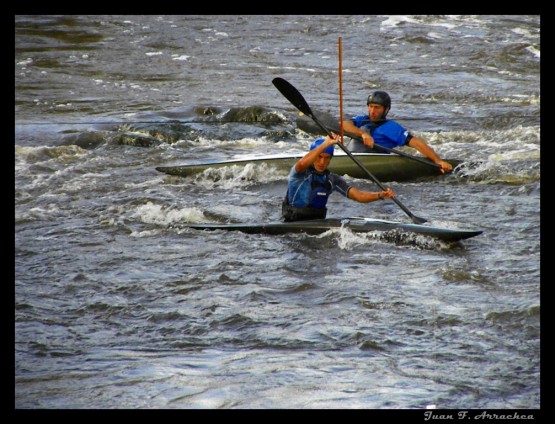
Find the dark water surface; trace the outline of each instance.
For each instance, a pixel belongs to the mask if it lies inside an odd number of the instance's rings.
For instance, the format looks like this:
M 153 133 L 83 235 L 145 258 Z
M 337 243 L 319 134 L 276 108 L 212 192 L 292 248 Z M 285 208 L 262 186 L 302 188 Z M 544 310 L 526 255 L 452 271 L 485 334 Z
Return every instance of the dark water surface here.
M 530 409 L 540 408 L 540 16 L 15 16 L 15 408 L 213 408 Z M 416 181 L 388 183 L 408 208 L 434 225 L 483 229 L 483 235 L 452 245 L 421 237 L 384 237 L 378 233 L 354 234 L 342 228 L 317 236 L 298 234 L 275 236 L 187 230 L 190 222 L 246 222 L 278 220 L 287 174 L 260 165 L 211 171 L 187 179 L 158 173 L 155 166 L 256 155 L 304 152 L 316 136 L 297 128 L 297 110 L 271 85 L 272 78 L 283 77 L 299 89 L 316 114 L 338 116 L 338 36 L 343 44 L 343 106 L 346 116 L 364 113 L 366 97 L 372 89 L 386 89 L 394 99 L 390 116 L 427 140 L 441 156 L 465 161 L 452 175 Z M 329 216 L 362 216 L 409 221 L 394 203 L 355 204 L 336 194 L 330 198 Z M 360 189 L 375 190 L 372 181 L 347 178 Z

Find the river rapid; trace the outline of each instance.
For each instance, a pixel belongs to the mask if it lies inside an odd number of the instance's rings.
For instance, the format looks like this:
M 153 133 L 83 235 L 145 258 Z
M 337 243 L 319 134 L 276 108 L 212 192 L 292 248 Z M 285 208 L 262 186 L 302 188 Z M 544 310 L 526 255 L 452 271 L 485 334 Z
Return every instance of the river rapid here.
M 200 409 L 349 409 L 412 410 L 423 420 L 426 409 L 531 410 L 540 409 L 540 16 L 406 16 L 288 16 L 284 15 L 222 16 L 15 16 L 14 267 L 14 404 L 17 409 L 95 408 Z M 365 98 L 373 90 L 388 90 L 394 102 L 389 116 L 426 140 L 441 156 L 464 161 L 452 174 L 406 182 L 387 182 L 409 209 L 434 225 L 484 230 L 482 235 L 452 245 L 412 235 L 354 234 L 342 228 L 316 236 L 293 234 L 276 236 L 190 230 L 186 224 L 200 222 L 262 222 L 278 220 L 288 174 L 262 165 L 213 170 L 186 178 L 165 175 L 155 170 L 156 166 L 230 159 L 240 156 L 304 152 L 319 134 L 298 128 L 298 111 L 271 85 L 272 78 L 283 77 L 299 89 L 317 116 L 339 116 L 338 37 L 342 39 L 343 112 L 346 117 L 366 112 Z M 358 204 L 336 194 L 330 198 L 328 216 L 363 216 L 410 222 L 394 202 Z M 372 181 L 346 177 L 350 183 L 365 190 L 377 190 Z

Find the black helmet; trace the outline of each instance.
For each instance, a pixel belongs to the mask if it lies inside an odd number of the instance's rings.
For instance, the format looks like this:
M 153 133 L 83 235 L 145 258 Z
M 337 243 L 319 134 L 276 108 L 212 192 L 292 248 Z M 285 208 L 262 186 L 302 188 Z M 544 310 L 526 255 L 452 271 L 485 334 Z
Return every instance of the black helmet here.
M 381 105 L 385 108 L 381 118 L 383 120 L 385 120 L 388 113 L 391 107 L 391 99 L 388 93 L 384 91 L 376 91 L 369 95 L 367 101 L 367 106 L 373 103 Z
M 367 105 L 371 104 L 369 103 L 374 103 L 379 104 L 383 106 L 387 109 L 391 109 L 391 99 L 388 93 L 384 91 L 375 91 L 375 92 L 369 95 L 367 101 Z

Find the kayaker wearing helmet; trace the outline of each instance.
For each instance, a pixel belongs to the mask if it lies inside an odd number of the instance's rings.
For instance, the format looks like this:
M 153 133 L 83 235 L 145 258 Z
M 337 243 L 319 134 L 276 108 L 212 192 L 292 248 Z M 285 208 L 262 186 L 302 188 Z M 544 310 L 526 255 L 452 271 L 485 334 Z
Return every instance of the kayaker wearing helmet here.
M 288 177 L 288 189 L 282 205 L 282 218 L 286 221 L 295 221 L 311 219 L 322 219 L 326 217 L 327 211 L 326 205 L 331 192 L 337 191 L 347 198 L 360 202 L 366 203 L 396 196 L 390 188 L 380 192 L 367 192 L 352 187 L 340 176 L 331 172 L 327 169 L 334 153 L 334 145 L 341 139 L 334 133 L 333 137 L 319 138 L 310 146 L 310 151 L 293 166 Z
M 376 91 L 369 95 L 367 101 L 368 111 L 368 115 L 359 115 L 347 120 L 343 120 L 343 130 L 348 133 L 358 135 L 363 139 L 363 143 L 358 140 L 353 139 L 348 146 L 352 152 L 368 152 L 373 151 L 374 142 L 388 148 L 394 148 L 406 145 L 416 149 L 426 157 L 441 167 L 440 170 L 443 173 L 452 171 L 452 166 L 447 162 L 442 160 L 432 148 L 422 139 L 415 136 L 395 121 L 386 119 L 386 117 L 391 108 L 391 99 L 388 93 L 381 91 Z

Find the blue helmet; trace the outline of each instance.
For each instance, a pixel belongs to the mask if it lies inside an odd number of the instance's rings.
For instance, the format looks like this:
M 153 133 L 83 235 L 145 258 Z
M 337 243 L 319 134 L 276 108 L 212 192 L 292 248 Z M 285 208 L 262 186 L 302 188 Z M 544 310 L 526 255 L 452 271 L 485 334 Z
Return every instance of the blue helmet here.
M 325 139 L 323 138 L 319 138 L 312 143 L 310 147 L 310 150 L 313 150 L 324 142 Z M 330 154 L 333 158 L 334 152 L 334 145 L 331 145 L 324 149 L 323 152 L 324 153 Z

